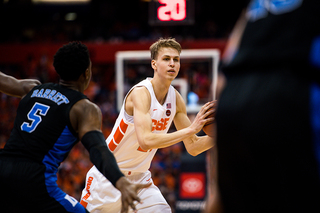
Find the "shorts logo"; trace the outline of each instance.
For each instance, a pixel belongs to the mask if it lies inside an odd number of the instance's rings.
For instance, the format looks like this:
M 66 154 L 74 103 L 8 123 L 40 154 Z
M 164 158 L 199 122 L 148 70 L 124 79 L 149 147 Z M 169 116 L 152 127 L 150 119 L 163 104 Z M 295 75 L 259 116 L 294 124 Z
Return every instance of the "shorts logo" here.
M 88 203 L 84 201 L 88 199 L 91 194 L 90 192 L 90 188 L 93 180 L 93 177 L 90 176 L 88 179 L 86 186 L 87 194 L 81 199 L 80 204 L 84 206 L 85 207 L 86 207 Z

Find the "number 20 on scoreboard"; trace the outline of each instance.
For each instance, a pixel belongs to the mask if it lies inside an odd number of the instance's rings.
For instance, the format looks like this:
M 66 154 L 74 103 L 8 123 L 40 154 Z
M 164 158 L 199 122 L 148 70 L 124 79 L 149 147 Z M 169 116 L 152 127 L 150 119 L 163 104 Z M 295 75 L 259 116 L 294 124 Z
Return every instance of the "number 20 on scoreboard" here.
M 149 24 L 152 25 L 163 25 L 168 24 L 173 25 L 177 25 L 182 24 L 180 25 L 193 24 L 194 22 L 194 9 L 193 0 L 153 0 L 149 2 Z

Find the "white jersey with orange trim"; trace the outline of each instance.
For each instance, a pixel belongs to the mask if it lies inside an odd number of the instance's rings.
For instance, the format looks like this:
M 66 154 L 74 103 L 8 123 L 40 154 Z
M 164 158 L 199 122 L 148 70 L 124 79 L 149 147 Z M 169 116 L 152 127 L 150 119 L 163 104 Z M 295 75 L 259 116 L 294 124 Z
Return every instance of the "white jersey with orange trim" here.
M 127 114 L 124 109 L 124 103 L 123 105 L 112 132 L 106 140 L 109 148 L 113 153 L 121 170 L 123 171 L 146 172 L 149 168 L 152 160 L 157 150 L 158 149 L 142 150 L 139 145 L 134 126 L 133 116 Z M 150 114 L 152 121 L 152 132 L 163 134 L 168 132 L 176 112 L 176 95 L 175 90 L 171 85 L 170 87 L 164 104 L 162 105 L 159 103 L 155 96 L 151 82 L 150 83 L 151 78 L 148 78 L 133 86 L 129 92 L 136 87 L 143 86 L 147 88 L 151 96 Z M 126 96 L 124 100 L 126 100 Z
M 133 116 L 128 115 L 124 109 L 124 104 L 127 97 L 126 95 L 120 112 L 112 131 L 106 141 L 109 148 L 113 153 L 121 170 L 132 183 L 145 183 L 152 182 L 151 186 L 140 191 L 138 195 L 143 203 L 139 203 L 136 207 L 139 212 L 151 212 L 168 213 L 172 211 L 160 191 L 153 183 L 149 169 L 153 158 L 158 149 L 142 150 L 139 145 L 135 130 Z M 121 193 L 93 166 L 87 174 L 86 181 L 86 186 L 83 190 L 80 203 L 93 213 L 102 212 L 119 213 L 121 209 Z M 149 111 L 152 121 L 152 132 L 158 134 L 163 134 L 167 133 L 171 125 L 176 112 L 176 90 L 170 85 L 166 99 L 162 106 L 158 101 L 154 93 L 152 83 L 149 81 L 153 78 L 148 78 L 132 87 L 128 94 L 135 88 L 143 86 L 147 88 L 151 97 L 151 102 Z

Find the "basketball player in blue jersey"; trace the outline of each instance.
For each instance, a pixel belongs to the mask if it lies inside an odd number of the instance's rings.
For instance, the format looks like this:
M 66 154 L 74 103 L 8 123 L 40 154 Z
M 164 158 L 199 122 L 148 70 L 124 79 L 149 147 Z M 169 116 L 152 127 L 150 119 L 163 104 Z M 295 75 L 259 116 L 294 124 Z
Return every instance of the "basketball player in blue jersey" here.
M 70 42 L 59 49 L 55 55 L 53 64 L 60 77 L 59 84 L 50 83 L 42 84 L 36 80 L 20 80 L 0 72 L 0 91 L 6 94 L 22 98 L 17 109 L 17 114 L 12 132 L 5 146 L 0 152 L 0 212 L 12 213 L 31 212 L 62 213 L 66 212 L 83 213 L 88 212 L 77 200 L 63 192 L 57 185 L 57 173 L 59 165 L 67 156 L 74 145 L 80 140 L 89 152 L 91 161 L 99 170 L 122 194 L 122 212 L 127 212 L 130 205 L 135 211 L 134 201 L 140 201 L 137 192 L 141 189 L 149 186 L 151 184 L 131 184 L 120 171 L 113 155 L 108 148 L 101 130 L 101 122 L 102 118 L 100 110 L 97 105 L 89 101 L 83 92 L 87 87 L 91 79 L 91 64 L 88 50 L 86 46 L 79 42 Z
M 320 0 L 251 0 L 241 19 L 237 23 L 229 41 L 223 60 L 222 70 L 226 78 L 226 84 L 220 96 L 216 117 L 217 125 L 218 173 L 218 184 L 224 213 L 239 213 L 302 212 L 320 212 L 320 172 L 320 26 Z M 212 209 L 207 213 L 219 212 Z

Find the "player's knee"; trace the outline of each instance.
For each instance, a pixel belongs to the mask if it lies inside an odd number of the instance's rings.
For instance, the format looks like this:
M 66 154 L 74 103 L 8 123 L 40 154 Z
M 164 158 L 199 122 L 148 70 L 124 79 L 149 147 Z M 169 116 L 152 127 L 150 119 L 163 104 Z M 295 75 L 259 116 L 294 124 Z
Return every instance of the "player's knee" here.
M 156 213 L 172 213 L 171 207 L 167 204 L 160 204 L 152 206 L 146 208 L 140 209 L 137 211 L 140 213 L 151 213 L 149 212 Z

